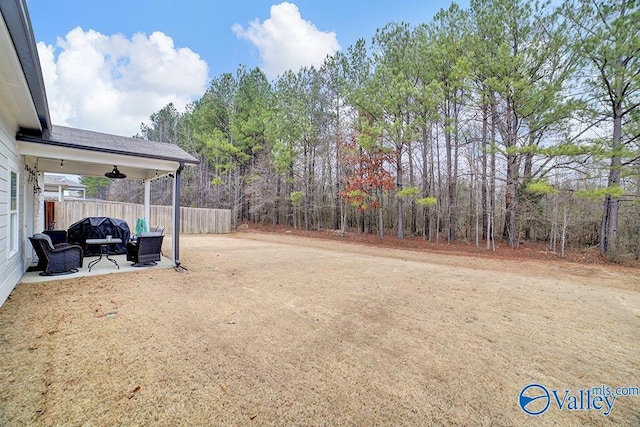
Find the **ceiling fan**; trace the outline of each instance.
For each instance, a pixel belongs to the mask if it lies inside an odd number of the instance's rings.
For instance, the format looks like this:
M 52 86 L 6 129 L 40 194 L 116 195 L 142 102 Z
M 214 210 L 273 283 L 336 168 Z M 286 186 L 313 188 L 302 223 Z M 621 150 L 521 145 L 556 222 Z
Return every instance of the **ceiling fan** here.
M 126 178 L 127 175 L 120 172 L 117 167 L 118 166 L 114 165 L 113 170 L 109 172 L 105 173 L 105 176 L 112 179 L 121 179 Z

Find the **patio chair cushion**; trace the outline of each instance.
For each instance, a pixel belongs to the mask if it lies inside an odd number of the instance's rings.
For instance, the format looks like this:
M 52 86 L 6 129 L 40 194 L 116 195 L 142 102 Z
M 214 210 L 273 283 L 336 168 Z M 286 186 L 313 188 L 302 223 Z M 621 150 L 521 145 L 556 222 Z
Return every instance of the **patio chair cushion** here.
M 145 237 L 158 236 L 162 236 L 162 233 L 153 231 L 149 231 L 151 232 L 145 232 L 139 235 L 138 237 Z
M 158 226 L 150 226 L 149 228 L 149 232 L 157 232 L 161 234 L 164 234 L 165 228 L 166 227 Z
M 41 239 L 45 240 L 48 244 L 50 248 L 50 249 L 54 249 L 54 245 L 50 236 L 42 233 L 35 233 L 33 237 L 37 239 Z

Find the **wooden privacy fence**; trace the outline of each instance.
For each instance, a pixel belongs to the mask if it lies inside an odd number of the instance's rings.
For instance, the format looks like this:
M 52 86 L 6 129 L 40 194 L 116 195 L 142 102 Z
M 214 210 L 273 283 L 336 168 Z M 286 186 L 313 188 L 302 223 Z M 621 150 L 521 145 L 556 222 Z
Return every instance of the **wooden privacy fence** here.
M 137 218 L 144 217 L 144 205 L 104 201 L 69 200 L 61 202 L 55 201 L 55 229 L 68 229 L 70 225 L 86 217 L 111 217 L 126 220 L 133 235 Z M 222 234 L 231 232 L 231 210 L 225 209 L 212 209 L 180 207 L 181 225 L 180 233 L 191 234 Z M 166 227 L 165 234 L 173 233 L 173 208 L 169 206 L 159 206 L 151 205 L 150 210 L 149 226 L 161 226 Z

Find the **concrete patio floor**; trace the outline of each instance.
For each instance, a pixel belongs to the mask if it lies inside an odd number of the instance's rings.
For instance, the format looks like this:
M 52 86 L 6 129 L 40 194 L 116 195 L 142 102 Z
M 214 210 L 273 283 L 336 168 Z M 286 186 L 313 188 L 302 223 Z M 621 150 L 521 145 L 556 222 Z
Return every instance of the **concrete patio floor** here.
M 110 274 L 132 272 L 147 269 L 154 269 L 169 268 L 173 267 L 173 261 L 163 256 L 160 262 L 155 266 L 133 267 L 131 262 L 126 260 L 126 255 L 110 255 L 109 257 L 117 261 L 119 268 L 111 262 L 104 258 L 91 268 L 91 272 L 87 271 L 90 262 L 97 259 L 98 256 L 85 257 L 83 261 L 83 267 L 77 273 L 69 274 L 46 276 L 41 276 L 39 271 L 26 272 L 21 278 L 20 283 L 33 283 L 50 281 L 55 280 L 61 280 Z

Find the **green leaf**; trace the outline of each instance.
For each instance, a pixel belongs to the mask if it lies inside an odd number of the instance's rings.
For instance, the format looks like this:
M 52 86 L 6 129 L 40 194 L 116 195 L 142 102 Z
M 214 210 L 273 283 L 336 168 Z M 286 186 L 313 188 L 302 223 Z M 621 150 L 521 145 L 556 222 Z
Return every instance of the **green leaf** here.
M 401 198 L 414 197 L 416 196 L 420 193 L 420 189 L 417 187 L 406 187 L 408 188 L 404 188 L 396 193 L 396 197 Z
M 424 198 L 416 199 L 416 203 L 423 206 L 428 207 L 432 207 L 437 205 L 437 198 L 435 197 L 426 197 Z
M 526 190 L 531 193 L 542 194 L 554 194 L 558 192 L 552 185 L 547 182 L 543 180 L 536 181 L 532 181 L 526 184 Z
M 625 194 L 625 190 L 618 186 L 612 186 L 599 189 L 584 189 L 576 191 L 576 196 L 581 198 L 585 198 L 591 200 L 597 200 L 602 198 L 608 196 L 615 198 L 619 198 Z
M 289 197 L 292 204 L 296 206 L 300 206 L 301 205 L 304 198 L 304 192 L 300 191 L 295 191 L 291 193 L 290 192 L 290 197 Z

